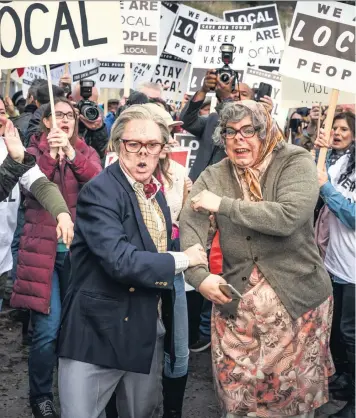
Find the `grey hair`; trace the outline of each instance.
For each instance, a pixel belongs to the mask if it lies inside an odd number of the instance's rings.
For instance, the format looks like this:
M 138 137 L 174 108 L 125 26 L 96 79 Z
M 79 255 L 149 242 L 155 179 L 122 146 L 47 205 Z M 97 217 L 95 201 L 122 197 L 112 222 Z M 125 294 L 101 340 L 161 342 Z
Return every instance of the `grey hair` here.
M 129 108 L 122 112 L 115 122 L 113 126 L 111 131 L 110 142 L 116 153 L 119 153 L 120 143 L 120 139 L 121 139 L 127 123 L 134 120 L 151 120 L 157 124 L 160 130 L 163 143 L 168 143 L 170 136 L 170 132 L 164 119 L 158 115 L 147 108 L 141 105 L 133 105 L 129 107 Z
M 219 146 L 224 147 L 225 145 L 225 141 L 222 133 L 226 126 L 228 122 L 239 122 L 246 117 L 251 117 L 252 125 L 257 132 L 258 138 L 263 142 L 266 138 L 266 115 L 262 112 L 252 112 L 249 108 L 242 105 L 233 102 L 231 103 L 226 103 L 223 108 L 220 114 L 219 124 L 215 130 L 213 136 L 214 143 Z
M 150 82 L 143 82 L 138 86 L 137 91 L 142 92 L 143 89 L 146 88 L 155 90 L 159 92 L 161 97 L 163 93 L 163 89 L 162 86 L 156 83 Z

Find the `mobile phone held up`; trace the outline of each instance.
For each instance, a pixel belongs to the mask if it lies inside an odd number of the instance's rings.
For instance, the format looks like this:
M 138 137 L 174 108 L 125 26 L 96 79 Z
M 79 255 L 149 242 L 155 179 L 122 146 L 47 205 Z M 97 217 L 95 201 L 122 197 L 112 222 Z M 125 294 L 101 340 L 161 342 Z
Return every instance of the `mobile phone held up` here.
M 227 297 L 233 300 L 236 300 L 243 297 L 231 284 L 220 284 L 219 287 L 221 292 Z
M 272 86 L 269 84 L 261 82 L 258 89 L 255 92 L 254 99 L 256 102 L 260 102 L 261 101 L 260 99 L 265 96 L 269 96 L 270 97 L 272 93 Z

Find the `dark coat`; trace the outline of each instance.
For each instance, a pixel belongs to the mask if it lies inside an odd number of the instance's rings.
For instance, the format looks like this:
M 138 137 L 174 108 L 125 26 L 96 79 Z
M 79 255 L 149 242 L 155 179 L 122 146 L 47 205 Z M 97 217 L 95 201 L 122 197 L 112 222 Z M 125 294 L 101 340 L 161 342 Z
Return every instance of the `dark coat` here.
M 56 221 L 31 194 L 27 194 L 25 201 L 25 226 L 21 237 L 18 257 L 17 276 L 12 295 L 11 302 L 12 307 L 31 309 L 48 315 L 49 310 L 51 293 L 51 282 L 56 256 L 57 244 Z M 99 158 L 95 150 L 90 147 L 82 140 L 78 138 L 74 146 L 76 155 L 73 161 L 64 160 L 60 166 L 58 159 L 53 159 L 49 154 L 49 148 L 46 134 L 42 134 L 39 138 L 33 137 L 28 152 L 36 157 L 37 163 L 41 170 L 49 180 L 57 184 L 70 210 L 73 221 L 75 220 L 77 200 L 80 188 L 87 182 L 101 171 L 101 166 Z
M 61 326 L 58 345 L 59 356 L 115 369 L 149 374 L 156 341 L 157 307 L 162 289 L 172 290 L 175 272 L 174 258 L 168 253 L 158 253 L 146 227 L 134 192 L 118 163 L 114 163 L 83 187 L 78 199 L 74 241 L 71 247 L 71 276 L 68 290 L 63 304 Z M 162 192 L 158 192 L 156 198 L 165 216 L 167 227 L 168 248 L 170 248 L 171 224 L 169 209 Z

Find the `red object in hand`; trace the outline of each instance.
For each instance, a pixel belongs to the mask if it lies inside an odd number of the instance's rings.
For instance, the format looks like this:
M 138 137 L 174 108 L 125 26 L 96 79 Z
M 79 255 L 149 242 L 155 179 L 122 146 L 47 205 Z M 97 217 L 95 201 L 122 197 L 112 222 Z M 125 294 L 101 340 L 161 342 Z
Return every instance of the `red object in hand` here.
M 219 242 L 219 231 L 217 231 L 214 237 L 211 248 L 210 253 L 209 263 L 210 265 L 210 272 L 213 274 L 220 275 L 223 271 L 223 258 Z

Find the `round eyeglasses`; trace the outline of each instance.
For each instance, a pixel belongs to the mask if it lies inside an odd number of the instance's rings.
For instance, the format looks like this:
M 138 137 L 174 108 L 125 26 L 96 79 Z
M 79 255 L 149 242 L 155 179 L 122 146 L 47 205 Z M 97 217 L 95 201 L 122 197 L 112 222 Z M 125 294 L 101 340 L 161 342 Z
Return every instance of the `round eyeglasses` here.
M 250 138 L 254 136 L 257 130 L 252 126 L 251 125 L 247 125 L 242 127 L 240 128 L 242 129 L 237 130 L 231 127 L 227 127 L 222 131 L 223 136 L 227 139 L 234 139 L 239 132 L 243 138 Z
M 132 153 L 138 153 L 141 151 L 142 147 L 145 147 L 148 153 L 152 155 L 158 155 L 166 145 L 165 143 L 159 143 L 155 142 L 147 143 L 145 144 L 139 141 L 121 139 L 120 142 L 122 142 L 127 152 Z

